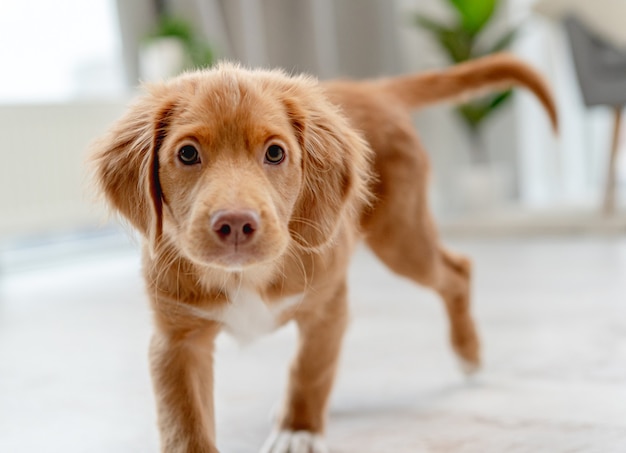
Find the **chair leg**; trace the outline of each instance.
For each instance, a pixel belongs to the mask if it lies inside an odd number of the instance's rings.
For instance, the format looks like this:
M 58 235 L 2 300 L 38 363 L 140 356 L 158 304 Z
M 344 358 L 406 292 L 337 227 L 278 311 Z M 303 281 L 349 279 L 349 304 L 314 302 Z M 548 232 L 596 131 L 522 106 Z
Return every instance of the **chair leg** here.
M 614 214 L 615 208 L 616 176 L 617 157 L 619 150 L 619 145 L 622 117 L 622 106 L 616 106 L 614 109 L 614 121 L 613 134 L 606 183 L 603 209 L 605 216 L 610 216 Z

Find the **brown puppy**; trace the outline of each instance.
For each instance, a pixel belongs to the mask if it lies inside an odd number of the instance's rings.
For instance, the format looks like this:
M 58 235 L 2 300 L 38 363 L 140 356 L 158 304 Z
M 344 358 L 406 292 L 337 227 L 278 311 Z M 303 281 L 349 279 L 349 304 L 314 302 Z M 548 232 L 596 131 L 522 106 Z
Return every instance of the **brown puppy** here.
M 212 394 L 213 340 L 224 329 L 246 342 L 293 319 L 301 332 L 297 355 L 292 365 L 286 400 L 276 431 L 263 448 L 267 452 L 326 452 L 322 437 L 325 415 L 347 319 L 346 274 L 352 250 L 361 237 L 390 269 L 439 292 L 449 315 L 451 343 L 467 371 L 473 371 L 480 364 L 479 343 L 470 312 L 470 262 L 442 248 L 427 203 L 428 161 L 410 121 L 409 109 L 489 89 L 517 84 L 526 86 L 538 96 L 556 127 L 556 112 L 548 90 L 537 74 L 515 58 L 501 54 L 445 70 L 411 76 L 360 82 L 345 81 L 321 84 L 308 77 L 290 77 L 275 71 L 249 71 L 226 63 L 214 69 L 187 74 L 151 87 L 94 147 L 97 180 L 110 205 L 144 235 L 144 274 L 156 322 L 150 355 L 163 452 L 216 452 Z

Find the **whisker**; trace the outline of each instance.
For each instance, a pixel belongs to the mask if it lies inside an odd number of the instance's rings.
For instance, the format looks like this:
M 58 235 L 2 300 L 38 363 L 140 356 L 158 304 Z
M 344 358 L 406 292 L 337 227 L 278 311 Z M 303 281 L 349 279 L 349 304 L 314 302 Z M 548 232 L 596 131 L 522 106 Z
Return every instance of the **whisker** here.
M 313 246 L 309 244 L 307 240 L 299 233 L 292 231 L 291 234 L 297 241 L 295 242 L 294 246 L 298 246 L 300 248 L 306 249 L 310 249 L 314 248 Z
M 287 250 L 287 255 L 293 258 L 301 273 L 303 281 L 303 296 L 302 298 L 295 307 L 296 312 L 300 308 L 306 296 L 306 292 L 314 292 L 314 289 L 310 285 L 309 276 L 306 270 L 306 266 L 302 258 L 301 253 L 290 244 Z
M 301 217 L 293 217 L 289 220 L 299 223 L 303 224 L 312 228 L 316 230 L 316 232 L 322 234 L 323 232 L 322 228 L 317 224 L 311 220 Z
M 177 271 L 176 282 L 176 289 L 177 299 L 180 300 L 180 269 L 182 260 L 179 256 L 178 261 Z

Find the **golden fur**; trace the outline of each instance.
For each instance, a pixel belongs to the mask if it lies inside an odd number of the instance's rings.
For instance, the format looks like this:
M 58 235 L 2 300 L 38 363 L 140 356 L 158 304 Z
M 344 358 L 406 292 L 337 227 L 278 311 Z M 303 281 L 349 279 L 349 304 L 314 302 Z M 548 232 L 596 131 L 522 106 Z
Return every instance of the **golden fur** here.
M 480 363 L 479 342 L 470 312 L 470 261 L 442 248 L 427 203 L 428 159 L 411 124 L 410 109 L 488 89 L 516 84 L 527 86 L 538 96 L 556 127 L 556 114 L 550 94 L 540 77 L 523 63 L 507 55 L 497 55 L 442 71 L 371 81 L 340 81 L 321 84 L 309 77 L 290 77 L 279 71 L 254 71 L 227 64 L 148 86 L 146 92 L 93 148 L 97 181 L 109 204 L 132 224 L 145 238 L 143 258 L 145 279 L 154 314 L 155 328 L 150 355 L 163 452 L 216 452 L 212 394 L 213 338 L 232 321 L 229 312 L 246 303 L 276 315 L 276 326 L 294 319 L 300 331 L 299 349 L 292 365 L 286 400 L 278 424 L 283 440 L 270 440 L 264 451 L 273 452 L 278 442 L 287 442 L 286 451 L 324 451 L 319 439 L 304 434 L 321 434 L 348 314 L 346 299 L 346 272 L 353 249 L 360 237 L 390 269 L 440 293 L 447 309 L 452 346 L 467 367 L 474 370 Z M 180 155 L 184 146 L 191 146 L 199 152 L 199 163 L 184 165 Z M 267 150 L 275 145 L 284 149 L 286 158 L 279 164 L 268 163 Z M 222 212 L 227 213 L 227 228 L 214 225 Z M 243 291 L 257 295 L 257 301 L 243 301 Z M 298 304 L 280 305 L 286 298 L 296 296 Z M 243 231 L 237 220 L 243 215 L 245 223 Z

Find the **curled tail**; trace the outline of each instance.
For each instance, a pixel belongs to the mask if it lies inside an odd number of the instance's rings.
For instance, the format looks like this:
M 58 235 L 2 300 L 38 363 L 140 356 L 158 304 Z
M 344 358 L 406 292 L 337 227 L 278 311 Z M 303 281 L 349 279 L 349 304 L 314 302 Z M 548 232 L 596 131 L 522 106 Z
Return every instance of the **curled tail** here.
M 558 119 L 555 104 L 550 91 L 542 76 L 527 64 L 512 55 L 504 53 L 500 53 L 487 56 L 440 70 L 424 72 L 413 75 L 395 77 L 381 80 L 384 90 L 392 94 L 409 108 L 419 108 L 446 101 L 459 102 L 494 90 L 505 89 L 515 86 L 523 86 L 532 92 L 542 104 L 548 115 L 554 130 L 558 130 Z

